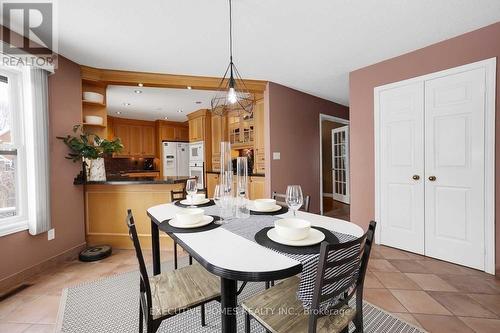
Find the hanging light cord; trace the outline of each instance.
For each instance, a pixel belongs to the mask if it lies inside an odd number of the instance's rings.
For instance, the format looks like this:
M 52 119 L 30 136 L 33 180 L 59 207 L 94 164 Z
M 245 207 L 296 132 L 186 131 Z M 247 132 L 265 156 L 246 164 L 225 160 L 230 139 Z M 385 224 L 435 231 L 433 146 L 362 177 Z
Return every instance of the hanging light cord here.
M 233 62 L 232 58 L 233 54 L 233 50 L 232 33 L 232 2 L 233 1 L 229 0 L 229 27 L 230 45 L 230 62 L 231 64 Z

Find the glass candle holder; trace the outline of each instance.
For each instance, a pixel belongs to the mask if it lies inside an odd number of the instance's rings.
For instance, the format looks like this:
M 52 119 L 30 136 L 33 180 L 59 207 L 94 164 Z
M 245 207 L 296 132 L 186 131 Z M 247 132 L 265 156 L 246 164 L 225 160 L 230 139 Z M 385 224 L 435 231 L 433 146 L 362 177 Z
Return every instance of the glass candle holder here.
M 248 164 L 247 157 L 237 157 L 236 184 L 236 217 L 241 218 L 249 218 L 250 214 L 248 207 Z

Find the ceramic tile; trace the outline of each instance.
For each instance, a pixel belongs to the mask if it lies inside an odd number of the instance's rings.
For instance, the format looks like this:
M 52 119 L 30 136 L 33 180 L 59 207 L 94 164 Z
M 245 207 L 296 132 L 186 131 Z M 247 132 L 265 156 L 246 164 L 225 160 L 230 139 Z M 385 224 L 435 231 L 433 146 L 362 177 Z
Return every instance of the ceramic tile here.
M 395 272 L 399 272 L 399 270 L 395 267 L 388 261 L 384 259 L 373 259 L 369 261 L 368 268 L 372 271 Z
M 407 312 L 406 308 L 386 289 L 364 289 L 364 299 L 369 302 L 387 311 L 394 312 Z
M 422 289 L 414 282 L 408 278 L 407 278 L 405 274 L 401 273 L 391 272 L 382 272 L 376 271 L 372 273 L 377 277 L 377 278 L 386 288 L 393 289 L 403 289 L 418 290 Z
M 446 316 L 438 315 L 414 314 L 414 316 L 422 326 L 426 330 L 430 333 L 476 333 L 466 325 L 459 319 L 455 317 Z
M 475 300 L 475 301 L 479 303 L 500 317 L 500 295 L 475 294 L 468 294 L 468 296 Z
M 431 271 L 421 264 L 415 260 L 389 260 L 389 263 L 393 265 L 395 267 L 401 272 L 406 273 L 431 273 Z
M 459 293 L 443 292 L 429 292 L 430 295 L 436 300 L 443 305 L 456 316 L 465 316 L 487 318 L 496 318 L 497 316 L 485 308 L 475 301 L 470 297 Z
M 391 290 L 391 292 L 410 313 L 430 314 L 447 315 L 453 315 L 448 310 L 424 291 L 406 290 Z
M 477 333 L 496 333 L 500 332 L 500 320 L 496 319 L 473 318 L 468 318 L 460 317 L 460 319 L 464 322 L 470 327 Z
M 412 280 L 417 284 L 424 290 L 429 291 L 457 291 L 457 289 L 452 286 L 448 283 L 436 275 L 432 274 L 425 274 L 409 273 L 404 274 Z

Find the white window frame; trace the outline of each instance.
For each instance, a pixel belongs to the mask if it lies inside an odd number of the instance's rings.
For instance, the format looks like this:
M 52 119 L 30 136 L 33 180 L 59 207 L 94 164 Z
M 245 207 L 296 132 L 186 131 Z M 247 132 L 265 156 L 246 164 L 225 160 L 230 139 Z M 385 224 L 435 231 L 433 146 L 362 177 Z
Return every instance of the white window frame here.
M 28 210 L 27 173 L 26 143 L 25 139 L 24 118 L 23 79 L 22 68 L 0 66 L 0 74 L 8 78 L 10 93 L 10 98 L 9 102 L 12 109 L 20 112 L 12 112 L 12 144 L 0 144 L 0 150 L 17 149 L 16 160 L 16 215 L 11 217 L 0 219 L 0 237 L 28 229 L 28 223 L 29 219 Z

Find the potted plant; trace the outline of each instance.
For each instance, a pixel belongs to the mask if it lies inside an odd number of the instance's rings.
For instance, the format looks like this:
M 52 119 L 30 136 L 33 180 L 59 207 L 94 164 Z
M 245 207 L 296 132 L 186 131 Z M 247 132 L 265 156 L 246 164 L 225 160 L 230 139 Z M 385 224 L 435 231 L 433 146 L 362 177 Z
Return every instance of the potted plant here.
M 67 145 L 70 151 L 65 158 L 73 161 L 74 162 L 83 162 L 83 173 L 85 181 L 106 181 L 106 175 L 103 157 L 121 151 L 123 148 L 120 138 L 116 138 L 112 140 L 103 139 L 96 135 L 85 131 L 81 125 L 75 125 L 73 128 L 73 135 L 68 135 L 64 137 L 56 137 Z

